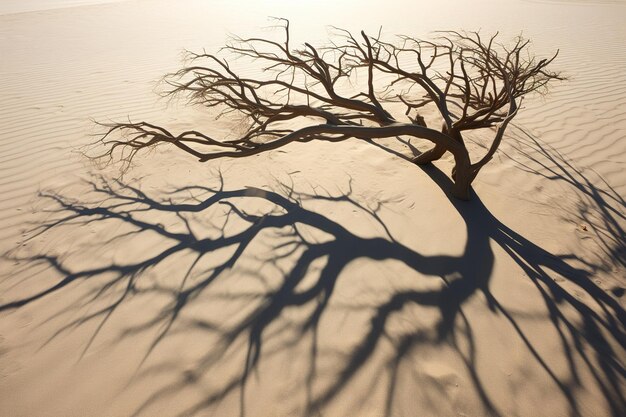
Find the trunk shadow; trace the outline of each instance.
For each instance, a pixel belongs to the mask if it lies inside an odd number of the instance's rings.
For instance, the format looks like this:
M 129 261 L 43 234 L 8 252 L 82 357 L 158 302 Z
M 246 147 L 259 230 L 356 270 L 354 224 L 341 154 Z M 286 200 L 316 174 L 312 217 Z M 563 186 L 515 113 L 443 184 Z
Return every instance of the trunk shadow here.
M 386 233 L 365 238 L 329 217 L 307 207 L 315 200 L 358 211 L 386 230 L 377 208 L 366 207 L 353 198 L 351 189 L 337 195 L 300 192 L 283 183 L 274 190 L 255 188 L 226 189 L 222 180 L 217 187 L 187 187 L 174 190 L 166 198 L 154 198 L 132 184 L 98 178 L 89 181 L 90 197 L 74 198 L 50 191 L 41 195 L 54 203 L 51 220 L 34 230 L 32 237 L 59 229 L 104 224 L 127 230 L 95 245 L 122 245 L 125 240 L 151 233 L 163 244 L 133 261 L 112 261 L 93 268 L 72 266 L 66 255 L 44 252 L 28 258 L 9 253 L 9 259 L 50 267 L 62 277 L 59 281 L 25 297 L 12 299 L 0 305 L 0 313 L 59 296 L 81 281 L 90 281 L 92 291 L 58 314 L 98 302 L 96 310 L 73 319 L 56 331 L 52 340 L 77 326 L 99 323 L 83 354 L 119 307 L 140 296 L 153 293 L 167 296 L 169 301 L 150 321 L 126 328 L 119 339 L 150 331 L 155 334 L 130 385 L 159 372 L 172 371 L 166 366 L 146 366 L 142 365 L 171 333 L 192 329 L 213 334 L 217 339 L 191 369 L 181 373 L 178 382 L 153 391 L 134 414 L 148 414 L 156 402 L 175 398 L 182 390 L 210 374 L 219 363 L 239 350 L 240 373 L 224 380 L 201 401 L 183 406 L 180 415 L 199 415 L 232 395 L 239 396 L 241 416 L 247 413 L 246 391 L 252 375 L 264 359 L 277 355 L 289 355 L 289 340 L 310 338 L 309 371 L 303 381 L 307 392 L 303 415 L 323 412 L 373 359 L 376 350 L 383 340 L 391 341 L 393 353 L 381 371 L 389 375 L 385 409 L 388 416 L 394 415 L 394 402 L 399 389 L 395 381 L 404 359 L 417 347 L 446 345 L 459 353 L 486 415 L 504 415 L 491 397 L 476 366 L 476 353 L 471 321 L 463 311 L 464 305 L 477 294 L 483 294 L 487 309 L 508 321 L 516 334 L 568 404 L 571 415 L 581 415 L 577 377 L 581 363 L 591 372 L 614 417 L 623 415 L 626 409 L 621 383 L 625 375 L 622 361 L 626 340 L 624 330 L 625 314 L 620 304 L 592 281 L 593 264 L 582 268 L 572 267 L 575 254 L 555 255 L 534 244 L 496 219 L 476 195 L 469 203 L 449 198 L 465 225 L 468 238 L 461 256 L 421 254 Z M 326 378 L 323 386 L 316 382 L 324 349 L 317 344 L 321 324 L 343 271 L 357 259 L 398 262 L 426 279 L 440 282 L 440 287 L 426 290 L 396 290 L 374 305 L 366 327 L 331 378 Z M 494 267 L 493 245 L 498 245 L 514 260 L 538 291 L 560 340 L 572 379 L 559 375 L 519 325 L 514 314 L 502 305 L 489 289 Z M 260 284 L 260 290 L 242 288 L 239 294 L 229 294 L 233 301 L 250 300 L 248 308 L 234 318 L 187 316 L 185 311 L 202 298 L 221 280 L 234 279 L 233 271 L 246 274 Z M 438 319 L 432 327 L 390 338 L 387 325 L 393 317 L 403 313 L 411 305 L 438 311 Z M 145 274 L 181 254 L 191 255 L 191 262 L 179 271 L 184 276 L 177 285 L 146 281 Z M 244 257 L 269 233 L 273 238 L 268 257 L 255 256 L 256 268 L 238 267 Z M 593 299 L 600 309 L 592 309 L 554 280 L 555 272 Z M 450 190 L 448 177 L 433 166 L 423 169 L 444 190 Z M 206 213 L 203 234 L 192 216 Z M 278 347 L 273 341 L 282 331 L 291 335 Z M 300 310 L 298 320 L 285 322 L 285 313 Z M 176 221 L 173 226 L 157 221 L 165 216 Z M 280 278 L 271 280 L 267 275 L 268 267 Z M 209 254 L 213 258 L 209 268 L 203 262 Z M 577 321 L 564 311 L 573 311 Z M 101 305 L 105 296 L 113 299 Z

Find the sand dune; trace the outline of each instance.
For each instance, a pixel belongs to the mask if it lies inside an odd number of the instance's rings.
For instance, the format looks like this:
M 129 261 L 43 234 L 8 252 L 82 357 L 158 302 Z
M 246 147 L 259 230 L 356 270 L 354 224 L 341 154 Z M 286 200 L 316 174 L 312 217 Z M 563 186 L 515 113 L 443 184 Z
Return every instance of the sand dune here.
M 118 2 L 0 2 L 0 254 L 0 411 L 3 416 L 241 415 L 256 416 L 619 416 L 626 413 L 624 378 L 624 278 L 626 274 L 626 174 L 626 54 L 625 2 L 614 1 L 445 1 L 424 5 L 419 2 L 310 2 L 298 6 L 278 1 L 258 2 L 133 0 Z M 433 29 L 501 30 L 506 37 L 525 32 L 539 55 L 561 49 L 555 65 L 569 77 L 546 96 L 527 99 L 495 160 L 478 177 L 474 202 L 463 204 L 446 196 L 446 160 L 424 171 L 383 150 L 357 141 L 297 144 L 245 160 L 226 160 L 204 165 L 166 148 L 145 156 L 120 180 L 116 166 L 99 169 L 79 153 L 98 130 L 91 120 L 145 120 L 163 123 L 177 131 L 191 127 L 223 135 L 231 134 L 238 122 L 215 121 L 210 113 L 158 99 L 153 90 L 160 76 L 178 67 L 181 49 L 218 48 L 228 32 L 263 35 L 268 15 L 290 18 L 295 41 L 324 42 L 327 25 L 427 36 Z M 231 210 L 268 217 L 282 213 L 287 217 L 251 236 L 241 233 L 251 227 Z M 472 146 L 479 150 L 484 141 L 479 135 Z M 243 71 L 259 74 L 251 65 Z
M 4 0 L 0 5 L 0 15 L 9 14 L 13 14 L 46 10 L 75 7 L 89 5 L 122 1 L 124 0 L 42 0 Z

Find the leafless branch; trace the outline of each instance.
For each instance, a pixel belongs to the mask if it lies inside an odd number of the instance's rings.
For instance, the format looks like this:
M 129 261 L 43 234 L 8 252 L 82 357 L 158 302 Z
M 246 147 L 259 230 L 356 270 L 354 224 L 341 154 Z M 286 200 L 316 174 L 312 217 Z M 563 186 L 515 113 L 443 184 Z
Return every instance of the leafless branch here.
M 328 47 L 318 48 L 306 42 L 299 50 L 291 47 L 289 21 L 277 18 L 278 25 L 285 33 L 282 41 L 255 37 L 245 38 L 234 36 L 218 54 L 188 52 L 185 67 L 165 77 L 167 96 L 185 96 L 190 103 L 214 109 L 219 117 L 236 113 L 250 121 L 239 138 L 229 140 L 213 138 L 194 130 L 174 134 L 162 127 L 145 122 L 105 124 L 106 130 L 101 139 L 107 150 L 100 157 L 122 160 L 128 166 L 138 151 L 166 142 L 204 161 L 226 157 L 243 157 L 278 148 L 290 143 L 315 140 L 338 141 L 350 138 L 370 139 L 403 135 L 429 139 L 435 146 L 414 159 L 417 164 L 429 163 L 441 157 L 446 152 L 451 152 L 455 159 L 453 195 L 468 199 L 471 183 L 481 169 L 494 155 L 503 139 L 506 127 L 518 112 L 521 98 L 528 93 L 545 90 L 551 82 L 562 79 L 561 75 L 547 69 L 557 56 L 538 60 L 528 53 L 529 41 L 519 36 L 510 46 L 499 44 L 497 34 L 485 39 L 477 32 L 438 31 L 434 40 L 423 40 L 401 35 L 396 43 L 383 40 L 380 32 L 374 37 L 361 32 L 360 39 L 344 29 L 334 28 L 336 35 Z M 486 154 L 473 163 L 463 139 L 463 131 L 490 128 L 495 125 L 497 129 Z M 223 54 L 234 59 L 250 59 L 262 68 L 264 77 L 248 78 L 238 74 Z M 436 107 L 443 121 L 441 130 L 428 128 L 419 110 L 428 104 Z M 339 86 L 361 72 L 365 73 L 366 85 L 347 97 Z M 409 123 L 400 122 L 382 105 L 393 102 L 404 103 Z M 380 93 L 376 91 L 379 74 L 396 76 Z M 305 121 L 305 127 L 291 128 L 286 121 Z

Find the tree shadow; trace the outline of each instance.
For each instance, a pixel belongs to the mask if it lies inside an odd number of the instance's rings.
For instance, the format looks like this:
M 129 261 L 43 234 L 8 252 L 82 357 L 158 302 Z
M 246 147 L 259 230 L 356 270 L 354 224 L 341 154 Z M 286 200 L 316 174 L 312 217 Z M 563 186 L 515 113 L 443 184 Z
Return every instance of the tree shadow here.
M 310 340 L 307 374 L 304 378 L 306 398 L 301 415 L 320 414 L 371 361 L 383 340 L 393 347 L 380 372 L 388 375 L 384 411 L 390 417 L 400 388 L 396 382 L 404 360 L 420 345 L 447 346 L 458 353 L 486 415 L 506 415 L 494 401 L 476 365 L 476 342 L 471 323 L 463 307 L 481 293 L 491 314 L 503 317 L 567 404 L 570 416 L 582 415 L 579 397 L 581 367 L 585 367 L 604 397 L 612 416 L 624 415 L 626 407 L 622 386 L 624 376 L 625 314 L 620 304 L 592 281 L 594 266 L 570 254 L 554 255 L 526 239 L 496 219 L 476 195 L 470 203 L 449 198 L 464 223 L 468 237 L 461 255 L 425 255 L 395 239 L 378 213 L 385 202 L 369 207 L 353 197 L 350 183 L 344 192 L 297 191 L 293 184 L 278 184 L 273 190 L 248 187 L 227 190 L 221 177 L 218 187 L 186 187 L 173 190 L 165 197 L 153 198 L 132 183 L 96 178 L 88 182 L 90 192 L 77 199 L 50 191 L 41 195 L 54 203 L 50 220 L 32 232 L 31 239 L 61 228 L 102 227 L 115 232 L 106 241 L 93 243 L 103 248 L 130 240 L 131 246 L 147 235 L 160 243 L 141 251 L 134 261 L 93 259 L 97 267 L 73 266 L 66 253 L 43 252 L 33 256 L 6 255 L 12 259 L 52 268 L 63 278 L 33 294 L 3 303 L 0 311 L 13 310 L 60 295 L 81 281 L 94 282 L 88 295 L 74 301 L 59 313 L 91 304 L 98 307 L 58 328 L 53 339 L 80 325 L 98 323 L 82 354 L 87 351 L 114 313 L 131 300 L 145 294 L 159 294 L 169 301 L 145 323 L 129 325 L 119 338 L 152 331 L 154 335 L 136 374 L 145 378 L 167 366 L 144 367 L 144 363 L 172 332 L 194 329 L 217 337 L 191 369 L 183 372 L 177 382 L 154 391 L 134 414 L 147 414 L 155 402 L 175 398 L 185 387 L 195 384 L 228 357 L 240 362 L 240 372 L 225 379 L 195 404 L 186 404 L 180 415 L 195 415 L 216 406 L 228 396 L 239 396 L 240 415 L 246 415 L 246 388 L 263 359 L 289 351 L 298 340 Z M 365 329 L 348 351 L 340 353 L 339 368 L 319 382 L 319 374 L 325 355 L 339 356 L 318 343 L 322 320 L 344 271 L 357 259 L 375 262 L 394 261 L 434 282 L 426 289 L 397 289 L 366 307 L 370 313 Z M 559 339 L 569 376 L 560 375 L 518 322 L 516 313 L 505 307 L 490 290 L 495 258 L 493 247 L 501 248 L 514 260 L 541 297 Z M 236 275 L 248 276 L 235 292 L 224 293 L 221 301 L 246 306 L 229 319 L 199 315 L 187 316 L 183 313 L 222 281 L 238 279 Z M 377 236 L 364 236 L 310 207 L 324 203 L 368 217 L 378 231 Z M 434 311 L 437 319 L 431 327 L 414 329 L 399 335 L 390 333 L 388 323 L 414 305 Z M 175 283 L 147 279 L 148 272 L 184 253 L 188 264 L 176 266 L 184 277 Z M 450 180 L 434 166 L 423 170 L 446 191 Z M 573 286 L 594 302 L 586 304 L 571 292 Z M 297 319 L 285 319 L 286 313 L 298 311 Z M 364 308 L 356 299 L 351 309 Z
M 515 163 L 518 168 L 526 172 L 554 182 L 565 184 L 575 197 L 576 201 L 573 207 L 564 205 L 559 206 L 565 220 L 575 219 L 591 233 L 604 255 L 604 267 L 609 268 L 615 265 L 626 268 L 626 234 L 622 225 L 626 220 L 626 202 L 621 194 L 616 190 L 592 167 L 581 168 L 562 153 L 525 129 L 519 126 L 514 126 L 511 130 L 511 138 L 512 151 L 502 150 L 501 154 Z M 623 294 L 623 289 L 618 293 Z

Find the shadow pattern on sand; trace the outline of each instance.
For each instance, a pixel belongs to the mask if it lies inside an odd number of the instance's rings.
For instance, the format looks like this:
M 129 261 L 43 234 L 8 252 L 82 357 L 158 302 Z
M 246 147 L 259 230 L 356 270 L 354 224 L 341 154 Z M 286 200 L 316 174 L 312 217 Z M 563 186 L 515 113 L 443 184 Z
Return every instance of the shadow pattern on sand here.
M 591 167 L 580 168 L 577 164 L 555 148 L 544 142 L 530 131 L 519 126 L 514 126 L 511 133 L 512 137 L 510 142 L 512 149 L 508 151 L 502 151 L 501 154 L 515 163 L 517 168 L 533 175 L 537 175 L 548 180 L 562 183 L 572 190 L 576 198 L 574 207 L 560 207 L 563 213 L 562 217 L 566 220 L 578 219 L 585 227 L 589 227 L 604 256 L 605 262 L 600 262 L 604 268 L 612 268 L 612 263 L 626 268 L 626 233 L 622 226 L 626 220 L 626 201 L 598 172 Z
M 66 226 L 84 226 L 95 223 L 124 224 L 127 231 L 104 243 L 111 244 L 146 233 L 157 234 L 166 247 L 130 263 L 111 262 L 95 268 L 73 268 L 65 264 L 63 255 L 43 253 L 23 259 L 10 254 L 12 258 L 54 268 L 63 279 L 37 293 L 1 304 L 0 311 L 13 310 L 52 297 L 81 281 L 98 281 L 90 297 L 77 301 L 83 306 L 115 292 L 114 301 L 71 322 L 56 332 L 57 337 L 73 327 L 94 322 L 98 323 L 88 347 L 118 308 L 140 292 L 153 292 L 168 296 L 171 302 L 146 324 L 126 330 L 130 334 L 154 329 L 156 335 L 143 360 L 166 338 L 184 310 L 235 265 L 262 233 L 276 233 L 268 259 L 257 259 L 261 264 L 291 259 L 286 268 L 279 266 L 281 278 L 278 285 L 268 285 L 267 290 L 250 295 L 254 307 L 229 326 L 199 317 L 187 325 L 218 335 L 220 342 L 208 347 L 206 355 L 175 384 L 154 392 L 135 413 L 146 414 L 154 401 L 172 397 L 210 371 L 235 346 L 244 339 L 245 355 L 239 374 L 227 380 L 201 402 L 188 405 L 179 415 L 195 415 L 220 403 L 226 396 L 239 395 L 241 416 L 246 414 L 246 384 L 264 356 L 277 352 L 263 348 L 279 329 L 267 330 L 288 309 L 301 308 L 306 318 L 292 323 L 289 331 L 312 338 L 304 415 L 316 415 L 339 394 L 371 358 L 382 339 L 392 340 L 394 352 L 384 371 L 389 377 L 386 398 L 386 415 L 394 414 L 395 376 L 404 357 L 416 346 L 445 344 L 458 351 L 487 415 L 502 416 L 475 367 L 475 342 L 471 324 L 462 308 L 475 294 L 483 294 L 487 309 L 505 319 L 569 405 L 571 416 L 582 415 L 576 393 L 581 387 L 578 378 L 581 364 L 589 368 L 614 417 L 626 414 L 626 405 L 621 383 L 626 375 L 623 363 L 626 315 L 619 302 L 596 285 L 591 277 L 598 266 L 587 264 L 572 254 L 552 254 L 531 242 L 496 219 L 476 195 L 470 203 L 449 199 L 465 224 L 468 238 L 461 256 L 423 255 L 392 238 L 378 214 L 379 207 L 366 207 L 352 198 L 351 187 L 339 194 L 296 191 L 292 185 L 282 184 L 272 190 L 256 188 L 225 189 L 222 182 L 215 188 L 195 186 L 173 190 L 166 198 L 154 198 L 130 183 L 96 177 L 88 184 L 95 199 L 77 199 L 50 191 L 41 195 L 54 202 L 50 221 L 37 229 L 33 236 Z M 396 291 L 376 306 L 366 330 L 327 386 L 314 388 L 319 350 L 316 340 L 320 322 L 343 270 L 360 257 L 374 261 L 395 260 L 441 284 L 438 289 Z M 525 333 L 515 317 L 491 294 L 489 286 L 494 264 L 494 245 L 501 247 L 520 267 L 542 298 L 561 343 L 571 377 L 559 376 Z M 368 216 L 386 232 L 376 237 L 362 237 L 328 217 L 304 207 L 314 201 L 347 206 Z M 439 319 L 431 331 L 420 331 L 392 339 L 386 335 L 388 320 L 411 304 L 437 310 Z M 179 286 L 138 285 L 145 272 L 182 252 L 194 254 Z M 623 237 L 610 219 L 616 214 L 605 205 L 608 227 L 615 231 L 605 250 L 623 262 Z M 207 212 L 220 206 L 224 216 L 207 220 L 210 233 L 197 234 L 187 215 Z M 596 192 L 590 184 L 580 184 L 566 174 L 571 167 L 561 166 L 563 173 L 553 173 L 573 182 L 598 203 L 617 196 Z M 224 253 L 219 264 L 199 272 L 201 279 L 187 280 L 203 257 L 220 251 Z M 175 229 L 150 219 L 160 213 L 174 213 L 180 222 Z M 446 191 L 448 178 L 433 166 L 424 171 Z M 598 306 L 593 309 L 563 286 L 574 285 Z M 313 282 L 303 282 L 316 264 L 322 265 Z M 306 228 L 321 232 L 326 238 L 312 238 Z M 245 210 L 247 200 L 253 200 L 259 209 Z M 262 272 L 249 271 L 263 281 Z

